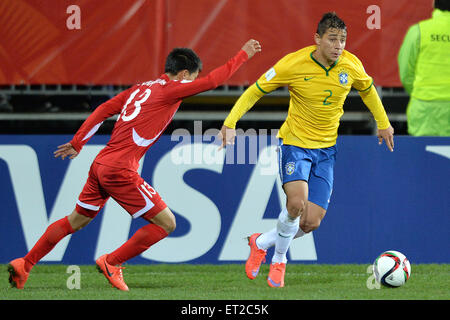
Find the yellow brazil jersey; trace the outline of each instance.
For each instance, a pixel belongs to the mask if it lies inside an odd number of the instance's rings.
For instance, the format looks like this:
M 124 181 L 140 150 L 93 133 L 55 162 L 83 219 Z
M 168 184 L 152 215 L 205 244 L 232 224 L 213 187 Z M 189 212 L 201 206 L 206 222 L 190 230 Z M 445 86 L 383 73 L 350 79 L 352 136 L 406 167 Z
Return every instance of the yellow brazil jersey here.
M 279 137 L 283 138 L 283 143 L 310 149 L 331 147 L 336 143 L 338 127 L 340 119 L 343 114 L 343 104 L 352 87 L 361 92 L 369 91 L 372 87 L 373 80 L 365 71 L 361 62 L 356 56 L 345 50 L 336 62 L 327 68 L 314 59 L 312 54 L 316 49 L 316 45 L 306 47 L 285 56 L 257 80 L 253 86 L 255 100 L 261 96 L 283 86 L 288 86 L 290 94 L 290 101 L 287 118 L 279 130 Z M 389 122 L 380 101 L 378 101 L 377 111 L 371 110 L 377 121 L 383 127 L 389 127 Z M 233 127 L 242 114 L 250 108 L 256 101 L 252 101 L 240 112 L 231 112 L 224 124 Z M 239 109 L 243 101 L 238 100 L 234 108 Z M 244 101 L 249 99 L 241 97 Z

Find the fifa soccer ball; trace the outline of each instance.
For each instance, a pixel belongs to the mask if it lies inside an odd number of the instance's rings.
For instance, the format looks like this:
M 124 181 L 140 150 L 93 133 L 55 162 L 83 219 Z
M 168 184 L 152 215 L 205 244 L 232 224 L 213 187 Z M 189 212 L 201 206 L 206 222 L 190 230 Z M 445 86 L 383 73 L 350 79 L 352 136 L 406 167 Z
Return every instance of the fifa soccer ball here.
M 385 252 L 378 256 L 373 265 L 373 271 L 376 281 L 387 287 L 399 287 L 405 284 L 409 278 L 411 274 L 411 268 L 410 263 L 407 259 L 405 255 L 397 251 L 390 250 Z

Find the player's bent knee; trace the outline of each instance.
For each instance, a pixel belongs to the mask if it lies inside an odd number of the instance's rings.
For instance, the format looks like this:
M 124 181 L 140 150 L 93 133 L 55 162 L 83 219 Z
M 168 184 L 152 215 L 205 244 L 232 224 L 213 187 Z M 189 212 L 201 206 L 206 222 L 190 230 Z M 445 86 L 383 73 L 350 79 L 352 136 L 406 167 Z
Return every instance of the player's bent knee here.
M 287 208 L 288 211 L 290 216 L 295 217 L 297 217 L 301 215 L 304 211 L 306 207 L 306 201 L 300 197 L 296 197 L 298 198 L 288 199 L 286 208 Z
M 300 226 L 301 229 L 306 233 L 308 233 L 317 229 L 318 228 L 319 228 L 321 222 L 318 218 L 317 220 L 311 220 L 301 221 Z
M 173 232 L 176 228 L 176 220 L 174 215 L 170 210 L 169 208 L 165 208 L 153 218 L 149 220 L 162 228 L 169 234 Z
M 79 213 L 75 210 L 69 215 L 68 216 L 68 220 L 74 232 L 81 230 L 83 228 L 89 224 L 92 219 L 92 218 L 86 216 Z
M 172 222 L 172 220 L 170 221 L 164 226 L 163 227 L 168 234 L 172 233 L 176 228 L 176 224 L 175 217 Z

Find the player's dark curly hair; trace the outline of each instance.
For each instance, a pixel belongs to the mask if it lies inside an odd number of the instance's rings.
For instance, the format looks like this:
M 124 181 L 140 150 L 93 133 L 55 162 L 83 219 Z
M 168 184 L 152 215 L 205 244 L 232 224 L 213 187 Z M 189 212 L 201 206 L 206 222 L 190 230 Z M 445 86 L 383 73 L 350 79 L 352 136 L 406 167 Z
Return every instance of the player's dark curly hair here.
M 434 5 L 435 8 L 444 11 L 450 11 L 450 0 L 435 0 Z
M 174 48 L 169 54 L 166 59 L 165 66 L 165 73 L 169 73 L 175 76 L 179 72 L 186 69 L 191 73 L 198 71 L 201 71 L 202 67 L 202 63 L 200 59 L 196 53 L 192 49 L 186 48 Z
M 317 29 L 317 34 L 322 37 L 322 36 L 329 28 L 333 28 L 347 30 L 344 21 L 337 16 L 336 12 L 328 12 L 323 15 L 322 18 L 319 23 Z

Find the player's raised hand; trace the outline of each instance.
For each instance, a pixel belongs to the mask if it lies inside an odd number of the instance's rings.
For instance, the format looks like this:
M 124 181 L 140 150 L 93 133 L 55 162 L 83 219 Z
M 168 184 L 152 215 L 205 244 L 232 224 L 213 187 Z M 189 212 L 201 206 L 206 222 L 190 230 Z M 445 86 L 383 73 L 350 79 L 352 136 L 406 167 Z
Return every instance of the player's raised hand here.
M 69 157 L 69 159 L 74 159 L 78 154 L 78 153 L 73 147 L 70 143 L 68 143 L 58 146 L 56 151 L 54 151 L 54 158 L 61 157 L 63 161 L 66 157 Z
M 260 43 L 257 40 L 251 39 L 250 40 L 246 42 L 242 48 L 247 54 L 249 59 L 256 53 L 262 51 Z
M 218 136 L 222 141 L 222 143 L 218 150 L 224 149 L 223 148 L 227 145 L 234 145 L 234 143 L 236 135 L 236 130 L 232 128 L 226 127 L 228 126 L 223 125 L 220 132 L 219 132 Z
M 381 145 L 383 140 L 384 139 L 387 146 L 392 153 L 394 150 L 394 140 L 393 136 L 394 134 L 394 130 L 392 126 L 390 126 L 386 129 L 378 129 L 378 135 L 377 133 L 378 138 L 378 142 L 380 146 Z

